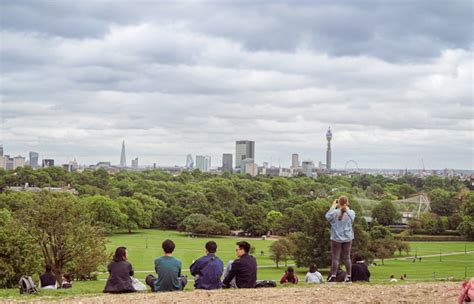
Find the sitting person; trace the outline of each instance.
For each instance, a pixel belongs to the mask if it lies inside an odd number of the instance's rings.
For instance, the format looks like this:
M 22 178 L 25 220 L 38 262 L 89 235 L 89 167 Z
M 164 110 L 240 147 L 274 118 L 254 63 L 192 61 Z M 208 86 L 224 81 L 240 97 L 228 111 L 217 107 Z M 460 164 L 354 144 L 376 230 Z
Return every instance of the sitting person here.
M 231 263 L 228 267 L 229 270 L 223 282 L 223 286 L 226 288 L 232 287 L 237 288 L 254 288 L 256 284 L 257 272 L 257 265 L 256 260 L 253 256 L 249 255 L 250 248 L 250 244 L 246 241 L 242 241 L 237 243 L 236 250 L 236 254 L 238 258 Z
M 168 239 L 162 243 L 162 248 L 164 252 L 164 255 L 154 260 L 155 270 L 158 276 L 156 279 L 152 274 L 148 275 L 146 279 L 146 284 L 150 286 L 153 292 L 178 291 L 183 290 L 187 282 L 186 278 L 181 276 L 181 261 L 173 256 L 173 252 L 175 248 L 175 245 L 173 241 Z
M 294 270 L 292 266 L 288 267 L 281 279 L 280 282 L 280 284 L 290 283 L 295 284 L 299 283 L 298 282 L 298 277 L 294 274 Z
M 40 275 L 40 287 L 43 289 L 56 289 L 57 287 L 56 283 L 56 278 L 53 272 L 52 271 L 52 266 L 48 264 L 45 267 L 45 271 L 44 273 Z
M 62 279 L 61 288 L 71 288 L 72 286 L 72 279 L 70 274 L 66 273 L 64 273 Z
M 218 289 L 222 287 L 222 283 L 220 278 L 223 272 L 223 264 L 222 260 L 218 258 L 215 254 L 217 249 L 217 244 L 213 241 L 208 241 L 205 246 L 205 250 L 206 256 L 201 257 L 190 266 L 191 275 L 196 276 L 195 284 L 194 285 L 196 289 L 205 289 L 209 290 L 214 289 Z
M 366 266 L 365 261 L 361 255 L 357 254 L 354 255 L 354 260 L 352 264 L 352 280 L 353 282 L 362 281 L 369 282 L 370 275 L 371 275 L 367 265 Z
M 305 282 L 308 283 L 323 283 L 323 278 L 320 272 L 317 271 L 317 267 L 316 264 L 311 264 L 307 273 L 305 277 Z
M 391 274 L 389 282 L 393 283 L 398 281 L 393 274 L 392 276 Z
M 103 291 L 105 293 L 127 293 L 136 291 L 132 284 L 132 277 L 134 273 L 132 266 L 128 261 L 128 253 L 126 247 L 118 247 L 115 252 L 113 259 L 109 264 L 107 268 L 109 273 L 109 277 L 107 280 L 106 285 Z

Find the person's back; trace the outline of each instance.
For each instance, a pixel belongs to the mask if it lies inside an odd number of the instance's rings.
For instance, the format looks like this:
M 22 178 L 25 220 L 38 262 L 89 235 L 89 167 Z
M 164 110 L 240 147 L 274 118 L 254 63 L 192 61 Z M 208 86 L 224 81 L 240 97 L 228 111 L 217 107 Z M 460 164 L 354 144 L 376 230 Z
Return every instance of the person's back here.
M 305 282 L 308 283 L 321 283 L 323 282 L 323 278 L 320 272 L 317 271 L 317 266 L 314 264 L 312 264 L 309 269 L 305 277 Z
M 44 273 L 40 275 L 40 278 L 41 288 L 54 288 L 56 285 L 56 278 L 53 272 L 52 273 L 52 269 L 51 265 L 46 265 L 45 267 L 45 271 Z
M 246 242 L 237 242 L 236 254 L 240 257 L 232 263 L 231 268 L 229 272 L 223 282 L 225 287 L 230 287 L 230 283 L 235 276 L 235 283 L 238 288 L 254 288 L 256 283 L 257 273 L 257 266 L 256 259 L 252 256 L 248 254 L 251 245 Z
M 352 280 L 353 282 L 360 281 L 364 281 L 369 282 L 370 274 L 370 270 L 369 272 L 368 267 L 366 264 L 362 256 L 358 254 L 357 253 L 354 257 L 354 262 L 352 265 Z
M 108 293 L 123 293 L 134 292 L 136 291 L 133 286 L 131 277 L 134 273 L 132 266 L 128 261 L 128 254 L 125 247 L 118 247 L 115 253 L 114 258 L 109 264 L 107 268 L 109 273 L 109 277 L 107 280 L 106 285 L 103 292 Z
M 172 256 L 163 256 L 158 258 L 154 260 L 155 265 L 155 269 L 158 276 L 154 284 L 154 291 L 173 291 L 182 289 L 180 283 L 178 279 L 181 275 L 181 261 L 176 258 Z
M 220 279 L 222 275 L 223 269 L 223 264 L 222 260 L 218 258 L 215 254 L 217 249 L 217 245 L 214 241 L 210 241 L 205 244 L 206 251 L 206 255 L 200 258 L 190 266 L 191 275 L 196 276 L 195 284 L 195 288 L 200 289 L 206 289 L 208 290 L 222 288 L 222 283 Z

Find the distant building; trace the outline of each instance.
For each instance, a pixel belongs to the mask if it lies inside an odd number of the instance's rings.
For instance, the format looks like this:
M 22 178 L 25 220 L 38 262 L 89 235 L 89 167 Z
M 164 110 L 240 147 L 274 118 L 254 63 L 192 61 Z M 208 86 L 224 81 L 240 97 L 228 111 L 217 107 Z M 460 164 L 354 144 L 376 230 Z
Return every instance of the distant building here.
M 6 157 L 2 155 L 0 155 L 0 168 L 2 169 L 6 169 Z
M 268 162 L 263 162 L 263 166 L 264 168 L 268 168 L 269 166 Z
M 241 161 L 241 166 L 240 173 L 244 174 L 248 173 L 246 172 L 247 164 L 254 164 L 254 159 L 250 158 L 247 158 Z
M 326 164 L 325 164 L 320 161 L 319 160 L 318 167 L 319 169 L 324 170 L 326 169 Z
M 303 174 L 304 174 L 309 177 L 313 177 L 313 170 L 315 167 L 314 162 L 309 160 L 302 162 L 302 170 Z
M 327 170 L 331 170 L 331 147 L 332 133 L 329 127 L 326 134 L 327 144 L 326 162 L 326 166 Z
M 236 156 L 235 163 L 235 168 L 238 170 L 244 169 L 242 165 L 242 161 L 245 159 L 249 158 L 251 159 L 255 159 L 255 141 L 242 140 L 240 141 L 236 141 L 236 149 L 235 158 Z
M 24 167 L 25 165 L 25 157 L 19 156 L 17 156 L 13 158 L 13 169 L 19 168 L 20 167 Z
M 196 169 L 198 169 L 203 172 L 208 172 L 210 171 L 211 163 L 211 157 L 209 156 L 197 155 L 196 158 Z
M 280 168 L 276 167 L 271 167 L 273 168 L 266 168 L 266 175 L 269 176 L 280 176 Z
M 245 171 L 244 169 L 245 174 L 250 174 L 252 176 L 256 176 L 258 173 L 258 168 L 257 164 L 253 163 L 245 163 Z
M 185 168 L 190 171 L 193 170 L 194 166 L 194 163 L 193 158 L 191 154 L 188 154 L 186 157 L 186 163 Z
M 73 170 L 73 165 L 71 164 L 63 164 L 62 167 L 63 169 L 69 172 L 72 172 Z
M 225 153 L 224 155 L 223 153 L 222 164 L 222 172 L 232 172 L 233 170 L 233 156 L 234 155 Z
M 120 167 L 124 168 L 128 165 L 126 165 L 126 161 L 125 144 L 123 140 L 122 145 L 120 161 Z
M 38 166 L 39 154 L 36 152 L 31 152 L 33 151 L 29 152 L 29 165 L 33 168 L 37 168 Z
M 300 166 L 299 161 L 299 155 L 295 153 L 293 154 L 292 155 L 292 164 L 291 168 L 298 168 Z
M 0 145 L 0 156 L 4 156 L 4 150 L 3 145 Z
M 8 170 L 13 170 L 14 166 L 14 164 L 13 157 L 12 159 L 9 155 L 5 155 L 5 169 Z
M 132 159 L 131 164 L 132 169 L 137 170 L 138 168 L 138 157 L 134 158 L 136 159 Z
M 42 162 L 42 166 L 43 168 L 48 167 L 54 167 L 54 160 L 52 159 L 43 159 Z
M 95 167 L 98 168 L 103 168 L 107 169 L 112 167 L 111 162 L 98 162 Z

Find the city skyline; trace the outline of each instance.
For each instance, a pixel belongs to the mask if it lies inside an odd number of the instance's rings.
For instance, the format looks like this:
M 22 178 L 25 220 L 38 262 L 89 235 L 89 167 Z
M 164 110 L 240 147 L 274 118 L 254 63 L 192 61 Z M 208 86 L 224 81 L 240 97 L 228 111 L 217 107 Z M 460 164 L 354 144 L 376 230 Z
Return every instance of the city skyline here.
M 271 162 L 275 166 L 291 167 L 291 154 L 298 153 L 300 162 L 307 160 L 326 162 L 326 130 L 329 125 L 335 134 L 331 144 L 331 168 L 343 168 L 347 161 L 354 160 L 363 168 L 422 168 L 422 159 L 427 169 L 474 169 L 474 148 L 473 133 L 474 117 L 472 68 L 474 41 L 472 33 L 472 2 L 463 0 L 446 2 L 418 1 L 399 3 L 385 1 L 333 2 L 223 3 L 218 4 L 141 2 L 112 5 L 106 1 L 66 3 L 18 0 L 2 2 L 0 58 L 2 67 L 0 78 L 0 142 L 9 156 L 27 156 L 30 151 L 38 152 L 40 157 L 66 163 L 74 158 L 84 165 L 107 160 L 118 165 L 121 140 L 126 140 L 128 160 L 139 157 L 140 165 L 182 165 L 187 154 L 211 156 L 214 164 L 222 164 L 222 153 L 235 151 L 234 140 L 249 139 L 257 144 L 256 163 Z M 335 22 L 343 15 L 344 23 Z

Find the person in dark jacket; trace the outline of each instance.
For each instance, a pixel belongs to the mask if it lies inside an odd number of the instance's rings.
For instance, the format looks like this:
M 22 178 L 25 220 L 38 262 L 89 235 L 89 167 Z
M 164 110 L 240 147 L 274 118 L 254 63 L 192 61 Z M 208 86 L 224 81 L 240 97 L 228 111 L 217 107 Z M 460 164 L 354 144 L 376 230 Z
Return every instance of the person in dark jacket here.
M 298 280 L 299 281 L 297 276 L 294 272 L 294 270 L 292 266 L 288 267 L 281 279 L 280 282 L 280 284 L 290 283 L 294 284 L 298 284 Z
M 243 241 L 237 243 L 236 250 L 236 254 L 239 258 L 233 261 L 234 262 L 230 265 L 230 269 L 225 278 L 223 282 L 224 287 L 227 288 L 231 287 L 231 284 L 231 283 L 235 277 L 235 286 L 232 287 L 243 288 L 254 288 L 256 284 L 257 272 L 257 265 L 256 260 L 253 256 L 249 255 L 250 247 L 250 243 Z
M 44 273 L 40 275 L 40 278 L 41 288 L 51 289 L 55 289 L 56 287 L 56 278 L 53 272 L 52 271 L 52 266 L 48 264 L 46 265 L 45 266 L 45 271 Z
M 364 281 L 369 282 L 370 274 L 370 270 L 369 272 L 368 267 L 365 262 L 362 256 L 357 254 L 355 255 L 354 256 L 354 262 L 352 265 L 352 280 L 353 282 L 360 281 Z
M 127 293 L 136 291 L 132 284 L 132 277 L 134 273 L 132 266 L 128 261 L 128 253 L 126 247 L 118 247 L 115 252 L 113 260 L 109 263 L 108 267 L 109 277 L 106 284 L 105 288 L 103 292 L 110 293 Z
M 218 258 L 215 254 L 217 249 L 217 244 L 213 241 L 208 241 L 205 246 L 205 250 L 206 256 L 204 256 L 195 261 L 190 267 L 191 275 L 196 276 L 195 284 L 194 285 L 196 289 L 205 289 L 209 290 L 214 289 L 218 289 L 222 287 L 222 283 L 220 278 L 223 272 L 223 264 L 222 260 Z

